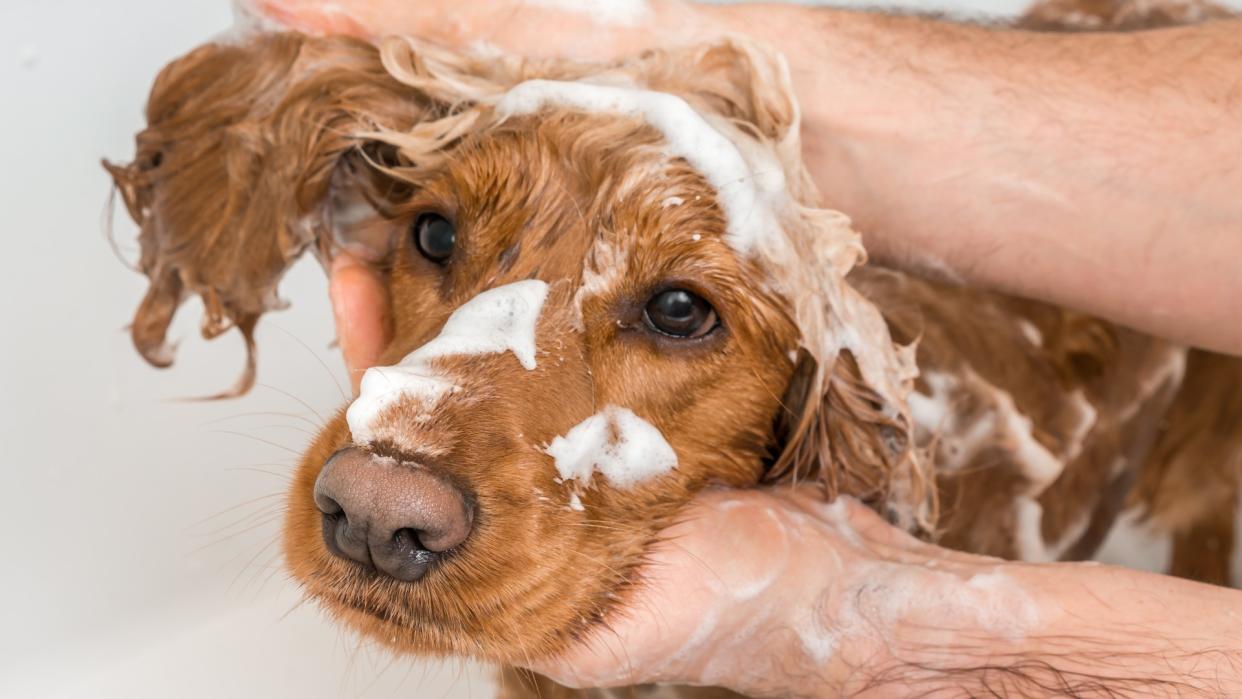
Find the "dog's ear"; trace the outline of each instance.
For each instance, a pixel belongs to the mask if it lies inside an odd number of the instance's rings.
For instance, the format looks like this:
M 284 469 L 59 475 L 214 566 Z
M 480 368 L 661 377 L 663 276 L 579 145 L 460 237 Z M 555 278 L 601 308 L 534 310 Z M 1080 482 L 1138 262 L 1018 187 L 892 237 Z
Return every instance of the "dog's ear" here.
M 207 44 L 168 65 L 158 77 L 148 98 L 146 128 L 137 135 L 135 160 L 125 165 L 103 162 L 140 231 L 140 268 L 151 284 L 134 317 L 131 332 L 136 349 L 154 366 L 169 366 L 173 357 L 165 336 L 178 306 L 192 294 L 201 295 L 205 309 L 201 332 L 208 339 L 236 326 L 245 338 L 248 350 L 247 370 L 227 396 L 246 392 L 254 378 L 253 331 L 262 313 L 280 306 L 276 285 L 288 267 L 309 248 L 326 258 L 332 244 L 329 193 L 350 197 L 369 190 L 375 169 L 368 163 L 384 154 L 369 151 L 355 133 L 383 128 L 404 129 L 425 116 L 430 101 L 389 76 L 373 46 L 345 38 L 319 39 L 289 33 L 256 35 L 236 44 Z M 344 189 L 332 185 L 348 179 Z
M 756 258 L 772 285 L 788 302 L 790 315 L 801 335 L 796 367 L 776 426 L 777 448 L 766 477 L 771 481 L 815 478 L 821 481 L 829 498 L 842 494 L 858 497 L 906 528 L 930 534 L 936 518 L 936 494 L 929 457 L 916 448 L 906 398 L 916 374 L 913 347 L 895 344 L 878 309 L 848 283 L 847 274 L 866 259 L 860 239 L 845 215 L 821 207 L 820 196 L 802 160 L 798 107 L 784 59 L 775 51 L 740 39 L 644 56 L 640 79 L 652 88 L 682 95 L 710 119 L 723 120 L 740 149 L 756 148 L 771 156 L 791 201 L 778 212 L 784 234 L 756 247 Z
M 765 475 L 767 483 L 818 479 L 830 500 L 840 494 L 855 496 L 904 528 L 929 534 L 936 518 L 935 486 L 925 466 L 925 456 L 914 446 L 908 424 L 861 375 L 858 364 L 848 350 L 839 355 L 825 378 L 813 356 L 803 348 L 796 359 L 794 375 L 782 400 L 782 409 L 776 420 L 777 452 Z

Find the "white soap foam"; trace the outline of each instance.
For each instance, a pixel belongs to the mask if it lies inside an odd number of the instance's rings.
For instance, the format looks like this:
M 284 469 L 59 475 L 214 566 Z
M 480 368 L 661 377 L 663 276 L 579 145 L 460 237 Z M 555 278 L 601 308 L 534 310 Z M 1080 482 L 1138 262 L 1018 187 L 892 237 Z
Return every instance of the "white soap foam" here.
M 929 435 L 938 435 L 950 425 L 953 412 L 953 393 L 957 384 L 951 375 L 933 371 L 927 371 L 922 375 L 931 393 L 927 395 L 911 390 L 907 400 L 910 414 L 916 425 Z
M 1064 462 L 1055 455 L 1035 437 L 1032 420 L 1019 411 L 1011 395 L 998 387 L 994 394 L 998 416 L 1005 430 L 1009 445 L 1022 472 L 1030 480 L 1035 493 L 1041 492 L 1059 477 L 1064 467 Z
M 803 645 L 810 654 L 830 653 L 840 640 L 872 636 L 890 642 L 900 630 L 900 623 L 929 610 L 935 610 L 934 616 L 948 621 L 969 620 L 963 628 L 980 628 L 1014 639 L 1021 638 L 1039 623 L 1039 614 L 1037 604 L 1017 581 L 998 571 L 976 574 L 965 580 L 952 573 L 930 570 L 918 566 L 885 562 L 863 564 L 855 570 L 841 597 L 844 602 L 836 617 L 799 630 Z
M 588 484 L 597 470 L 614 486 L 626 488 L 668 472 L 677 466 L 676 454 L 658 429 L 628 409 L 614 405 L 609 406 L 570 429 L 566 435 L 555 438 L 545 451 L 555 459 L 555 467 L 563 481 L 576 480 L 583 484 Z
M 1171 533 L 1157 531 L 1149 521 L 1144 520 L 1141 510 L 1134 508 L 1122 512 L 1115 520 L 1107 536 L 1093 557 L 1094 561 L 1158 573 L 1165 573 L 1171 560 L 1173 543 Z
M 1067 446 L 1063 459 L 1066 464 L 1072 463 L 1081 453 L 1084 443 L 1095 427 L 1098 421 L 1098 412 L 1087 397 L 1083 389 L 1079 388 L 1072 393 L 1071 397 L 1079 415 L 1079 421 L 1074 427 L 1067 441 Z
M 433 367 L 434 360 L 451 356 L 512 352 L 526 370 L 536 369 L 536 327 L 549 287 L 541 280 L 527 280 L 490 289 L 479 294 L 454 311 L 437 337 L 415 350 L 395 366 L 369 368 L 362 378 L 359 397 L 350 405 L 346 416 L 354 441 L 362 445 L 373 441 L 376 420 L 384 411 L 399 401 L 407 399 L 429 412 L 446 395 L 461 390 L 452 379 Z
M 940 467 L 945 470 L 957 470 L 969 465 L 980 449 L 1002 439 L 1016 465 L 1027 479 L 1029 495 L 1037 495 L 1059 478 L 1065 465 L 1077 455 L 1085 438 L 1096 422 L 1095 410 L 1083 395 L 1075 395 L 1074 400 L 1081 419 L 1073 434 L 1066 454 L 1056 454 L 1035 437 L 1033 421 L 1019 410 L 1011 394 L 968 369 L 963 369 L 960 379 L 951 374 L 928 370 L 923 377 L 930 390 L 929 395 L 913 391 L 906 398 L 910 413 L 922 439 L 938 437 L 941 453 Z M 974 415 L 959 415 L 959 394 L 975 396 L 973 402 L 987 404 L 989 408 Z
M 1014 499 L 1013 509 L 1015 545 L 1018 558 L 1023 561 L 1040 562 L 1052 562 L 1059 561 L 1066 551 L 1082 537 L 1091 521 L 1088 513 L 1084 512 L 1063 531 L 1059 540 L 1052 542 L 1045 542 L 1042 531 L 1043 506 L 1033 497 L 1020 495 Z
M 500 99 L 495 112 L 502 117 L 534 113 L 547 106 L 559 106 L 590 112 L 609 113 L 640 118 L 663 134 L 667 155 L 687 160 L 715 189 L 727 221 L 727 242 L 741 254 L 748 254 L 759 240 L 772 239 L 781 229 L 773 207 L 775 201 L 787 198 L 783 173 L 778 166 L 757 172 L 750 166 L 738 146 L 681 98 L 671 94 L 633 88 L 574 82 L 531 80 L 515 86 Z
M 1018 325 L 1020 330 L 1024 337 L 1035 347 L 1043 347 L 1043 337 L 1042 333 L 1036 325 L 1028 320 L 1024 319 L 1018 319 Z

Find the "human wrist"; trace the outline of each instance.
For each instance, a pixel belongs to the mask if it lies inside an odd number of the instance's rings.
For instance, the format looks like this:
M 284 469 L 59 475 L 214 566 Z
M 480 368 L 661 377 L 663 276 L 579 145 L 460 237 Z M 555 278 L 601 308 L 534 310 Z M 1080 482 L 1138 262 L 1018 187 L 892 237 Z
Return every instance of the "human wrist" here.
M 693 661 L 682 666 L 679 682 L 726 687 L 753 697 L 814 697 L 852 695 L 901 664 L 900 647 L 905 625 L 934 626 L 928 619 L 944 597 L 959 599 L 949 610 L 959 612 L 973 600 L 996 603 L 997 594 L 973 578 L 991 573 L 999 561 L 931 546 L 909 537 L 854 500 L 845 497 L 828 506 L 813 498 L 783 498 L 787 501 L 765 513 L 783 537 L 766 537 L 780 545 L 793 544 L 778 558 L 784 562 L 779 573 L 760 595 L 719 607 L 727 612 L 714 624 L 714 642 Z
M 1020 603 L 996 609 L 1006 615 L 948 615 L 943 605 L 929 606 L 904 624 L 881 672 L 872 676 L 869 685 L 882 694 L 905 688 L 927 694 L 946 689 L 964 693 L 1026 696 L 1053 692 L 1076 696 L 1155 695 L 1234 696 L 1242 692 L 1242 682 L 1237 669 L 1242 656 L 1237 593 L 1176 578 L 1091 563 L 1048 563 L 993 562 L 991 571 L 981 573 L 994 589 L 1003 583 L 1011 600 Z

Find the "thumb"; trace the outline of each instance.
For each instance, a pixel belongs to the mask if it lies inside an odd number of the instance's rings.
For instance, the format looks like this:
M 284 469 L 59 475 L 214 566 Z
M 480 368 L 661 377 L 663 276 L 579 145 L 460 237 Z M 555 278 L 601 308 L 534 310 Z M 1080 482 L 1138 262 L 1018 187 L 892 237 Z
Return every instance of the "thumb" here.
M 389 340 L 388 311 L 388 299 L 382 276 L 374 269 L 346 252 L 340 252 L 333 258 L 330 269 L 329 291 L 338 338 L 353 390 L 357 393 L 362 374 L 368 368 L 375 365 Z

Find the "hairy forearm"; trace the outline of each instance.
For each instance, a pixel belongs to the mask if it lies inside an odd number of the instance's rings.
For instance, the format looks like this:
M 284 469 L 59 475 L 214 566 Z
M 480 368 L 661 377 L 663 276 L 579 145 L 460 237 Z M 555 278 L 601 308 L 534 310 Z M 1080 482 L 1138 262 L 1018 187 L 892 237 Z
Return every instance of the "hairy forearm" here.
M 853 216 L 874 256 L 887 263 L 959 276 L 965 281 L 1078 309 L 1174 339 L 1224 351 L 1242 352 L 1242 323 L 1237 323 L 1234 302 L 1242 293 L 1242 127 L 1242 43 L 1242 19 L 1194 27 L 1124 34 L 1041 34 L 963 25 L 921 18 L 771 5 L 710 9 L 717 28 L 770 42 L 785 51 L 804 112 L 804 137 L 809 164 L 829 203 Z
M 1092 564 L 1025 565 L 954 554 L 931 570 L 910 568 L 927 562 L 891 567 L 884 577 L 844 594 L 820 592 L 815 603 L 791 608 L 781 624 L 795 632 L 770 634 L 764 647 L 781 658 L 767 665 L 782 668 L 777 677 L 736 677 L 733 687 L 756 695 L 816 698 L 841 695 L 998 696 L 1236 696 L 1242 692 L 1242 593 L 1166 577 Z M 807 643 L 806 628 L 820 628 L 833 645 L 829 656 L 815 654 L 816 643 Z M 809 623 L 806 615 L 822 615 Z
M 1242 605 L 1241 593 L 1174 578 L 1104 566 L 1059 564 L 1034 566 L 1006 565 L 1016 584 L 1031 591 L 1036 605 L 1036 627 L 1026 634 L 1000 638 L 986 632 L 966 635 L 947 647 L 914 641 L 907 644 L 905 671 L 913 676 L 938 677 L 943 687 L 965 686 L 1030 695 L 1038 691 L 1056 691 L 1075 696 L 1149 696 L 1156 694 L 1203 696 L 1233 696 L 1242 692 L 1242 627 L 1238 613 Z M 904 664 L 893 665 L 893 677 L 901 679 Z

